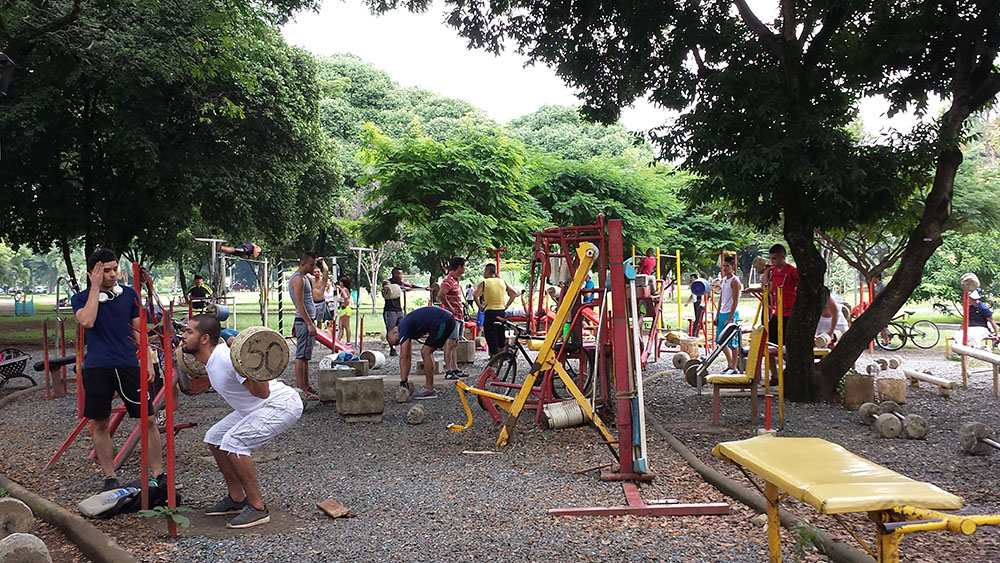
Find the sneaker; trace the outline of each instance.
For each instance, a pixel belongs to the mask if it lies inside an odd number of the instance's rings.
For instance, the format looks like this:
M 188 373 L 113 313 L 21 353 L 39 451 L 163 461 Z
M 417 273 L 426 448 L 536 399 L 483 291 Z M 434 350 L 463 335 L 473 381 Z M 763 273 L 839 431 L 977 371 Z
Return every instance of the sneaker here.
M 102 488 L 100 492 L 104 492 L 121 488 L 122 487 L 120 482 L 117 478 L 113 477 L 107 477 L 104 481 Z
M 313 401 L 319 399 L 317 391 L 311 387 L 308 387 L 305 391 L 306 400 Z
M 446 372 L 445 377 L 446 380 L 457 380 L 463 378 L 464 374 L 458 370 L 454 370 Z
M 267 523 L 271 520 L 266 505 L 263 510 L 258 510 L 251 505 L 247 504 L 239 514 L 227 524 L 227 528 L 238 529 L 247 528 Z
M 392 356 L 397 356 L 397 352 L 395 348 L 390 348 L 389 355 L 389 356 L 394 357 Z
M 434 399 L 438 397 L 438 392 L 434 389 L 429 389 L 422 387 L 412 395 L 412 398 L 417 399 Z
M 248 507 L 246 500 L 238 503 L 233 500 L 228 493 L 224 498 L 211 507 L 205 510 L 205 514 L 210 516 L 232 514 L 240 514 L 244 509 Z
M 404 380 L 401 380 L 399 384 L 400 387 L 408 387 L 408 381 Z

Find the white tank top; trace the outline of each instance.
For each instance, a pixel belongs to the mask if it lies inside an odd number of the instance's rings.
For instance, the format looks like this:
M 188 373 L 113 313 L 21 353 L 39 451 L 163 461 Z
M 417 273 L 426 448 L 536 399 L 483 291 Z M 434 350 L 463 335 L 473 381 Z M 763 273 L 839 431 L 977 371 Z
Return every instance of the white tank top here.
M 734 296 L 734 292 L 732 286 L 732 282 L 735 278 L 739 288 L 741 289 L 741 282 L 733 275 L 722 280 L 721 289 L 721 295 L 720 299 L 719 312 L 728 314 L 733 309 L 734 301 L 734 297 L 738 298 L 738 296 Z

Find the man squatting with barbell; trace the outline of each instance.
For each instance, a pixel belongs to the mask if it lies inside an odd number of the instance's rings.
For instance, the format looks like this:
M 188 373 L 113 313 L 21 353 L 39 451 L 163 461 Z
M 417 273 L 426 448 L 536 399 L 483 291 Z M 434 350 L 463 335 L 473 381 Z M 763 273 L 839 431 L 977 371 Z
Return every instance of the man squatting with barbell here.
M 206 510 L 207 515 L 238 514 L 227 524 L 227 528 L 246 528 L 270 522 L 269 512 L 261 497 L 251 453 L 294 424 L 302 414 L 303 405 L 297 392 L 277 379 L 262 382 L 246 378 L 239 374 L 234 367 L 228 345 L 219 341 L 221 326 L 217 318 L 202 313 L 189 320 L 182 334 L 184 352 L 189 353 L 204 364 L 213 389 L 235 410 L 209 429 L 204 439 L 224 477 L 228 493 L 222 500 Z

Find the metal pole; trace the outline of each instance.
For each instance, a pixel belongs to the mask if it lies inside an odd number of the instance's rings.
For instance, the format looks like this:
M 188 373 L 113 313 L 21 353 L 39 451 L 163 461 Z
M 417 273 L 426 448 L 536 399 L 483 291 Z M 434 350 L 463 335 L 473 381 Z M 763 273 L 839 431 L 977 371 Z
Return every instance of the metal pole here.
M 283 299 L 285 283 L 285 272 L 283 266 L 280 270 L 278 294 L 278 332 L 284 337 L 283 326 Z
M 268 311 L 269 307 L 268 284 L 269 275 L 268 264 L 268 260 L 265 256 L 263 263 L 263 273 L 261 281 L 258 288 L 261 293 L 261 297 L 263 305 L 262 312 L 262 322 L 263 326 L 268 326 Z
M 357 347 L 360 351 L 362 337 L 359 332 L 360 328 L 360 292 L 361 286 L 360 282 L 361 278 L 362 262 L 362 254 L 365 252 L 375 252 L 374 249 L 362 247 L 350 247 L 350 250 L 354 250 L 358 252 L 358 263 L 356 280 L 357 292 L 357 299 L 355 299 L 355 334 Z
M 140 430 L 141 463 L 140 467 L 141 505 L 143 510 L 148 510 L 149 504 L 148 427 L 147 421 L 150 415 L 148 397 L 149 385 L 147 376 L 149 367 L 147 323 L 147 311 L 142 305 L 142 298 L 138 263 L 134 261 L 133 266 L 135 289 L 140 301 L 139 322 L 139 334 L 138 351 L 140 371 L 140 390 L 139 394 L 140 408 L 140 419 L 138 423 Z
M 173 302 L 165 313 L 163 320 L 163 350 L 164 354 L 163 369 L 165 400 L 166 475 L 167 479 L 167 508 L 176 508 L 175 454 L 174 419 L 174 403 L 173 388 L 174 376 L 173 371 L 172 326 Z M 172 518 L 168 518 L 168 529 L 171 537 L 177 537 L 177 530 L 176 523 Z

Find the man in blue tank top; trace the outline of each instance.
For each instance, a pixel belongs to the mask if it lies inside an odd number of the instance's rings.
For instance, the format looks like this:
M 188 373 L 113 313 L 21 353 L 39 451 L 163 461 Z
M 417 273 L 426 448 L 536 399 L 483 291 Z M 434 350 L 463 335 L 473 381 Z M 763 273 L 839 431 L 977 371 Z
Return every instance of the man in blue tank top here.
M 315 310 L 312 288 L 309 278 L 306 274 L 312 273 L 318 257 L 312 252 L 306 251 L 300 254 L 298 270 L 291 276 L 289 283 L 289 290 L 295 310 L 295 316 L 293 324 L 293 334 L 296 339 L 294 370 L 297 387 L 305 391 L 308 399 L 317 394 L 309 385 L 309 362 L 316 339 L 316 327 L 313 321 Z

